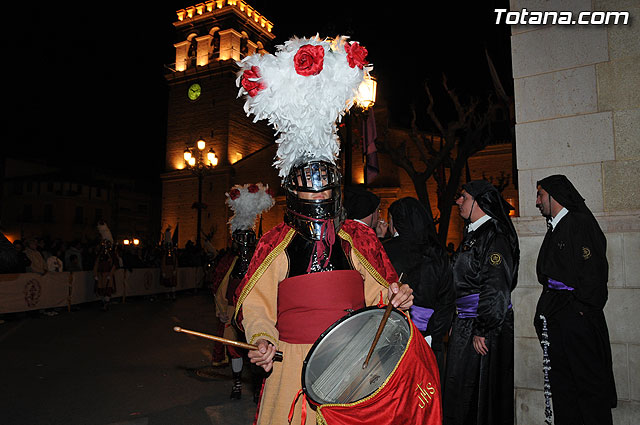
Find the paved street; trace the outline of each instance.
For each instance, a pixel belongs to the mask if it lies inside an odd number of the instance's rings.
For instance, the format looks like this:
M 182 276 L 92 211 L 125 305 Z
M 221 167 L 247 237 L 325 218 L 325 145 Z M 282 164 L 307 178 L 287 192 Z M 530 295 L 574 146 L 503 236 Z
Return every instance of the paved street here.
M 209 366 L 212 342 L 206 339 L 174 332 L 174 325 L 211 334 L 216 324 L 212 298 L 205 289 L 196 293 L 189 291 L 179 293 L 177 300 L 134 298 L 112 305 L 108 312 L 101 311 L 98 304 L 82 304 L 77 311 L 61 311 L 58 315 L 50 316 L 34 312 L 0 317 L 5 322 L 0 324 L 0 424 L 7 425 L 208 425 L 214 424 L 243 425 L 252 424 L 255 411 L 251 390 L 250 368 L 244 367 L 243 400 L 230 400 L 229 395 L 232 383 L 230 367 L 219 368 L 210 380 L 196 375 L 196 370 Z

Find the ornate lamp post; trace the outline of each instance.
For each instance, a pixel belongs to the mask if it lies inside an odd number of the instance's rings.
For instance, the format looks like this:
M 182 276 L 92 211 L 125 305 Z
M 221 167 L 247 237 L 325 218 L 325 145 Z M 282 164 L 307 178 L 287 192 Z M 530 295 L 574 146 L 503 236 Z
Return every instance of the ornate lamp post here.
M 197 227 L 196 246 L 201 249 L 201 221 L 202 209 L 206 207 L 202 204 L 202 185 L 205 175 L 212 173 L 213 169 L 218 163 L 218 159 L 213 148 L 210 148 L 205 157 L 204 153 L 206 146 L 206 142 L 201 138 L 196 143 L 196 148 L 191 147 L 187 147 L 184 152 L 185 167 L 193 173 L 198 179 L 198 200 L 194 207 L 197 209 Z
M 369 75 L 367 75 L 359 86 L 358 91 L 356 98 L 356 103 L 364 110 L 366 110 L 374 105 L 376 100 L 377 84 L 376 79 Z
M 350 185 L 352 182 L 352 134 L 353 130 L 352 125 L 352 117 L 356 117 L 361 114 L 365 120 L 369 118 L 363 114 L 375 104 L 377 87 L 377 81 L 371 76 L 367 74 L 359 87 L 356 96 L 354 108 L 351 109 L 345 121 L 346 127 L 346 140 L 344 176 L 345 184 Z M 366 159 L 366 147 L 365 145 L 363 155 Z M 366 177 L 366 166 L 365 164 L 364 174 Z

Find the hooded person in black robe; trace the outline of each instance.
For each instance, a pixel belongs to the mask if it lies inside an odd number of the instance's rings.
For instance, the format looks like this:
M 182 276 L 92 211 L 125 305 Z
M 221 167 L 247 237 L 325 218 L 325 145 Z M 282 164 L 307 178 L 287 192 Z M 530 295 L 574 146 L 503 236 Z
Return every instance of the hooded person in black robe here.
M 456 200 L 462 217 L 468 224 L 463 233 L 463 239 L 453 258 L 453 279 L 456 289 L 456 299 L 457 313 L 454 319 L 448 347 L 446 370 L 444 384 L 443 413 L 445 425 L 459 425 L 463 424 L 488 425 L 513 424 L 514 420 L 514 318 L 511 303 L 511 293 L 516 286 L 519 261 L 519 248 L 517 235 L 509 216 L 510 205 L 504 200 L 496 188 L 485 180 L 474 180 L 463 185 L 462 195 Z
M 444 348 L 444 337 L 449 331 L 455 309 L 455 289 L 453 285 L 448 254 L 437 238 L 434 225 L 428 216 L 424 207 L 416 198 L 406 197 L 392 203 L 388 210 L 390 215 L 390 229 L 398 234 L 383 243 L 384 248 L 398 274 L 403 273 L 402 281 L 410 284 L 413 290 L 414 304 L 410 310 L 411 318 L 421 332 L 427 338 L 436 357 L 442 381 L 444 370 L 445 353 Z
M 618 404 L 612 368 L 611 350 L 608 331 L 603 309 L 607 300 L 608 263 L 606 256 L 606 238 L 595 218 L 574 186 L 564 175 L 552 175 L 537 182 L 537 194 L 536 205 L 548 220 L 548 229 L 538 256 L 536 268 L 538 281 L 544 287 L 537 306 L 534 324 L 543 349 L 544 361 L 546 405 L 546 419 L 549 424 L 553 415 L 555 424 L 594 424 L 603 425 L 612 423 L 611 409 Z M 553 414 L 551 410 L 549 397 L 553 402 Z

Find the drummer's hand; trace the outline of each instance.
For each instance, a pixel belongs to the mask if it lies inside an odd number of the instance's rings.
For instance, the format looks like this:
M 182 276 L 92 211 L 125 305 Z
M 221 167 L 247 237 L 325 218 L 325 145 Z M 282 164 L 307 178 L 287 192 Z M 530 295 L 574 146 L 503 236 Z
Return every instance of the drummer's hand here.
M 255 344 L 259 348 L 256 350 L 251 350 L 248 352 L 248 356 L 251 362 L 263 368 L 267 372 L 271 371 L 273 364 L 273 359 L 276 352 L 276 348 L 266 340 L 262 339 L 258 339 Z
M 221 323 L 229 323 L 230 319 L 228 315 L 224 312 L 219 312 L 217 315 L 218 318 Z
M 405 284 L 400 286 L 398 282 L 394 282 L 389 286 L 388 291 L 388 296 L 390 300 L 392 295 L 392 294 L 396 294 L 391 302 L 394 307 L 403 310 L 408 310 L 413 304 L 413 298 L 414 300 L 413 291 L 409 285 Z
M 476 352 L 481 355 L 485 355 L 488 353 L 488 349 L 485 343 L 485 337 L 475 336 L 473 338 L 473 346 Z

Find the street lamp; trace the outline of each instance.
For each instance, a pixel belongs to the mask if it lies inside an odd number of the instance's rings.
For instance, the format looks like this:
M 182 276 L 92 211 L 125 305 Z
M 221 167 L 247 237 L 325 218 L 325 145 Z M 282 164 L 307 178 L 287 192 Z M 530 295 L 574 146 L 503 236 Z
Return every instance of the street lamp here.
M 212 173 L 213 169 L 218 163 L 218 159 L 213 148 L 210 148 L 205 157 L 204 152 L 206 148 L 206 143 L 204 139 L 200 138 L 196 143 L 196 147 L 187 147 L 184 152 L 183 156 L 185 163 L 185 167 L 193 173 L 198 179 L 198 201 L 193 205 L 197 210 L 197 226 L 196 247 L 201 248 L 201 223 L 202 209 L 207 207 L 202 202 L 202 185 L 205 175 Z
M 356 102 L 363 110 L 367 110 L 367 109 L 375 104 L 377 87 L 377 82 L 375 78 L 367 74 L 364 78 L 357 91 L 356 98 Z
M 364 114 L 374 105 L 376 100 L 377 82 L 375 78 L 368 74 L 364 78 L 357 91 L 354 106 L 349 112 L 346 121 L 346 133 L 345 166 L 344 174 L 345 184 L 351 185 L 352 180 L 352 117 L 363 116 L 364 121 L 368 120 L 368 115 Z M 363 155 L 365 159 L 365 164 L 363 173 L 366 177 L 366 151 L 367 147 L 363 146 L 364 151 Z

